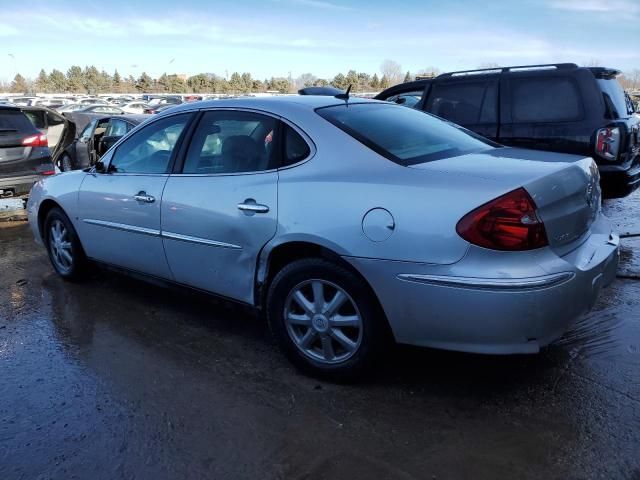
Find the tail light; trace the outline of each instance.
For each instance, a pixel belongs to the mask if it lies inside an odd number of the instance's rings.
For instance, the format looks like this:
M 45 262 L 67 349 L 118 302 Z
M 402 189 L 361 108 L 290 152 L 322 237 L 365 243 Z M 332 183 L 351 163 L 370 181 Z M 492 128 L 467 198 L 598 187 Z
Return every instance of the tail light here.
M 22 140 L 22 145 L 26 146 L 35 147 L 48 147 L 48 140 L 46 134 L 38 134 L 40 135 L 35 135 L 27 137 Z
M 620 144 L 620 129 L 617 127 L 608 127 L 597 130 L 596 139 L 596 153 L 601 157 L 608 160 L 617 160 Z
M 522 251 L 540 248 L 549 245 L 543 222 L 537 216 L 535 203 L 528 193 L 524 188 L 518 188 L 480 207 L 464 216 L 457 224 L 456 230 L 460 236 L 472 244 L 489 249 L 507 251 Z

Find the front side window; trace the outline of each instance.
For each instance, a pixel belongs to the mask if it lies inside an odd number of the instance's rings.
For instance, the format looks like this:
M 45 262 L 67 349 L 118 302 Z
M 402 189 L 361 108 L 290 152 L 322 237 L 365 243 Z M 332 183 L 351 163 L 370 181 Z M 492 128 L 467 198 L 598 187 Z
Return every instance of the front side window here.
M 401 108 L 396 105 L 373 103 L 363 103 L 331 106 L 317 109 L 318 114 L 377 153 L 400 165 L 407 166 L 487 150 L 493 148 L 491 143 L 426 113 L 413 109 Z
M 91 138 L 93 130 L 94 129 L 97 122 L 97 120 L 93 120 L 84 128 L 80 135 L 80 139 L 86 142 L 87 141 Z
M 183 173 L 196 174 L 219 174 L 263 171 L 274 167 L 274 136 L 277 120 L 269 116 L 248 112 L 224 110 L 206 112 L 202 117 L 193 136 L 186 156 Z
M 127 123 L 122 120 L 116 119 L 111 119 L 105 133 L 105 137 L 119 137 L 124 136 L 127 132 Z
M 528 78 L 511 78 L 511 97 L 513 123 L 546 122 L 567 122 L 580 120 L 583 115 L 580 94 L 575 83 L 568 77 L 532 77 Z
M 167 172 L 172 154 L 178 141 L 192 114 L 182 114 L 164 118 L 154 122 L 133 134 L 118 147 L 113 156 L 109 166 L 109 171 L 119 173 L 161 174 Z
M 472 125 L 496 122 L 497 114 L 496 82 L 478 81 L 480 82 L 444 83 L 434 85 L 429 100 L 427 110 L 433 114 L 460 125 Z

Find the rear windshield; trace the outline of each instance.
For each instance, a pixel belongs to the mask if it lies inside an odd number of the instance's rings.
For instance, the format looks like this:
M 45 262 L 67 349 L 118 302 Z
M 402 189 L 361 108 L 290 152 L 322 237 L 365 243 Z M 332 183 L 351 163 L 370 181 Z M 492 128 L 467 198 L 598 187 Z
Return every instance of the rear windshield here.
M 598 84 L 604 95 L 608 110 L 610 111 L 611 118 L 628 118 L 632 112 L 622 87 L 616 79 L 597 79 Z
M 33 132 L 34 128 L 28 119 L 21 111 L 0 109 L 0 135 L 7 134 L 29 132 Z
M 345 132 L 376 152 L 400 165 L 407 166 L 482 151 L 493 148 L 491 143 L 480 138 L 469 132 L 424 112 L 395 105 L 370 103 L 339 105 L 317 109 L 317 113 Z

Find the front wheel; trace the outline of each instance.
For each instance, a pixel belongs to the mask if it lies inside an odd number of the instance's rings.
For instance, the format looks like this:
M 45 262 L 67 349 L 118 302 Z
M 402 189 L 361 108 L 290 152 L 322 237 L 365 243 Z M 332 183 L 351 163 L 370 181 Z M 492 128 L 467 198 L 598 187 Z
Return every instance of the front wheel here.
M 267 313 L 271 329 L 281 349 L 296 366 L 314 375 L 337 381 L 353 381 L 372 365 L 385 341 L 386 332 L 380 310 L 368 287 L 355 274 L 339 265 L 320 259 L 313 258 L 296 261 L 283 268 L 276 276 L 270 286 L 267 301 Z
M 44 237 L 45 243 L 52 265 L 58 274 L 65 280 L 79 280 L 82 276 L 86 269 L 87 261 L 78 237 L 74 228 L 70 220 L 61 209 L 56 207 L 49 211 L 44 223 Z

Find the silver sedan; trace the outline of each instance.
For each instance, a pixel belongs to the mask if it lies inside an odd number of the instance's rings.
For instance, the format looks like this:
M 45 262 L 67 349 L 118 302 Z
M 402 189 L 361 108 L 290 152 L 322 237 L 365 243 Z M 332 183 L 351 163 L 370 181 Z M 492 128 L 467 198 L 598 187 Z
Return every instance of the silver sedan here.
M 358 99 L 304 96 L 296 97 L 199 102 L 175 107 L 137 127 L 106 153 L 92 169 L 61 174 L 36 183 L 28 201 L 29 220 L 37 241 L 45 244 L 54 269 L 65 279 L 79 279 L 91 264 L 100 263 L 204 291 L 253 306 L 265 312 L 278 344 L 296 365 L 312 373 L 336 379 L 353 378 L 371 365 L 390 342 L 490 354 L 534 353 L 563 334 L 572 322 L 591 307 L 598 293 L 614 277 L 618 258 L 618 239 L 601 210 L 598 170 L 590 158 L 501 147 L 427 114 L 388 103 Z

